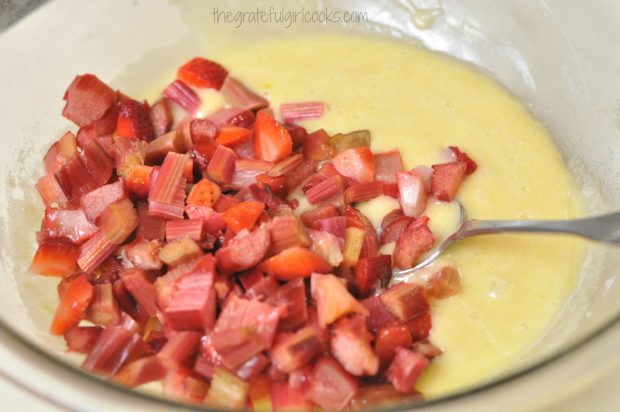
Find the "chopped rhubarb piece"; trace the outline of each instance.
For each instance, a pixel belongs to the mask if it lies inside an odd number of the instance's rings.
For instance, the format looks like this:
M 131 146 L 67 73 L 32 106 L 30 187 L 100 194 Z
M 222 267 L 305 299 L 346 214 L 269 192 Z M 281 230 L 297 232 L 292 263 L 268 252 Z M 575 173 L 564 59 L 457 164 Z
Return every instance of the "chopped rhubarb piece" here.
M 323 275 L 317 273 L 313 273 L 311 279 L 311 292 L 316 304 L 319 325 L 323 328 L 339 319 L 340 317 L 350 313 L 356 313 L 367 316 L 369 311 L 349 293 L 342 280 L 331 274 Z
M 262 203 L 254 201 L 245 201 L 236 204 L 227 209 L 222 215 L 228 226 L 234 233 L 238 233 L 244 229 L 251 230 L 254 226 L 257 220 L 264 210 L 264 206 Z
M 92 301 L 93 295 L 93 287 L 88 281 L 84 275 L 75 278 L 69 285 L 66 291 L 63 295 L 54 315 L 51 326 L 50 331 L 53 335 L 63 335 L 69 329 L 77 325 L 84 316 L 88 307 Z
M 297 388 L 285 383 L 271 383 L 270 388 L 272 410 L 275 412 L 294 411 L 303 412 L 309 412 L 313 411 L 313 404 L 306 399 L 305 393 L 301 388 Z
M 275 164 L 271 170 L 270 170 L 269 174 L 274 176 L 278 176 L 282 175 L 283 176 L 288 174 L 299 166 L 303 161 L 303 156 L 300 154 L 293 154 L 293 155 Z
M 249 89 L 238 80 L 228 75 L 221 88 L 221 92 L 228 104 L 233 107 L 245 110 L 257 110 L 268 106 L 269 104 L 267 100 Z
M 260 337 L 267 347 L 270 347 L 274 338 L 279 319 L 282 313 L 282 309 L 260 301 L 243 299 L 232 293 L 226 301 L 222 310 L 216 322 L 214 332 L 219 332 L 230 329 L 245 328 L 253 329 Z
M 271 241 L 271 251 L 274 253 L 278 253 L 288 248 L 295 246 L 299 246 L 306 247 L 310 246 L 310 239 L 305 229 L 295 216 L 284 216 L 280 217 L 275 217 L 272 221 L 269 226 Z
M 192 259 L 178 266 L 168 270 L 165 275 L 159 277 L 155 280 L 154 284 L 158 292 L 158 304 L 160 308 L 164 309 L 168 306 L 176 287 L 176 281 L 184 275 L 193 271 L 199 262 L 212 262 L 212 256 L 206 255 L 201 258 Z
M 165 158 L 168 152 L 183 153 L 186 149 L 182 134 L 177 131 L 171 131 L 164 134 L 149 142 L 145 149 L 144 162 L 150 165 L 160 164 Z
M 173 293 L 170 302 L 164 311 L 166 319 L 170 326 L 176 330 L 197 330 L 202 331 L 213 328 L 215 323 L 216 299 L 216 294 L 213 286 L 215 281 L 214 262 L 211 262 L 212 270 L 198 270 L 194 272 L 183 275 L 176 283 L 176 288 Z
M 83 244 L 81 246 L 79 250 L 79 255 L 77 258 L 77 264 L 85 273 L 92 273 L 117 249 L 117 245 L 113 244 L 101 229 L 91 238 Z
M 226 273 L 237 272 L 251 268 L 260 262 L 268 251 L 270 244 L 270 236 L 267 227 L 260 227 L 249 233 L 243 231 L 239 233 L 229 241 L 227 245 L 221 248 L 216 252 L 216 256 L 218 263 L 218 267 Z
M 412 348 L 413 351 L 421 354 L 427 358 L 430 359 L 440 356 L 443 352 L 441 349 L 431 343 L 427 339 L 422 341 L 413 343 Z
M 72 204 L 77 204 L 81 196 L 95 189 L 100 186 L 96 181 L 84 164 L 80 155 L 77 152 L 68 162 L 63 165 L 61 169 L 56 172 L 55 176 L 63 192 Z
M 166 240 L 169 241 L 184 237 L 188 237 L 197 242 L 203 239 L 204 235 L 204 221 L 201 219 L 192 219 L 188 220 L 182 220 L 166 221 Z
M 278 288 L 268 299 L 267 302 L 276 306 L 284 308 L 287 314 L 281 314 L 278 326 L 280 331 L 293 331 L 305 324 L 308 319 L 307 299 L 305 285 L 302 279 L 296 279 L 286 283 Z
M 374 181 L 372 182 L 364 183 L 360 183 L 349 186 L 346 190 L 344 195 L 344 199 L 345 203 L 350 203 L 366 201 L 374 198 L 379 196 L 383 194 L 383 183 L 380 181 Z
M 290 193 L 315 171 L 316 167 L 316 162 L 308 160 L 304 160 L 300 165 L 285 176 L 285 187 L 288 193 Z
M 314 118 L 318 118 L 322 116 L 324 111 L 324 102 L 303 102 L 301 103 L 286 103 L 280 105 L 280 110 L 281 116 L 284 122 L 294 122 L 297 120 L 309 119 Z
M 168 101 L 166 98 L 162 98 L 155 103 L 151 106 L 149 115 L 151 124 L 155 137 L 160 136 L 170 131 L 173 121 L 171 109 Z
M 362 246 L 364 241 L 364 230 L 354 227 L 349 227 L 345 229 L 345 243 L 344 247 L 343 256 L 342 267 L 352 267 L 356 264 L 359 259 L 362 250 Z
M 333 147 L 329 143 L 329 136 L 322 128 L 316 131 L 307 135 L 303 143 L 303 153 L 305 159 L 319 161 L 331 159 L 335 154 Z
M 84 327 L 76 326 L 67 330 L 64 335 L 69 351 L 86 354 L 90 352 L 94 346 L 103 328 L 96 326 L 90 326 Z
M 134 138 L 150 141 L 154 136 L 154 133 L 151 122 L 150 113 L 150 108 L 146 102 L 141 103 L 132 99 L 125 99 L 120 102 L 118 116 L 116 132 L 119 137 Z
M 317 220 L 314 223 L 314 227 L 318 230 L 331 233 L 337 237 L 343 239 L 345 238 L 346 221 L 346 217 L 342 216 L 335 216 Z
M 429 251 L 435 242 L 435 238 L 429 228 L 425 223 L 420 224 L 413 222 L 400 236 L 397 241 L 393 255 L 394 266 L 403 269 L 407 269 L 413 267 L 419 259 L 421 255 Z
M 125 177 L 129 176 L 135 166 L 144 164 L 146 150 L 148 146 L 147 142 L 138 139 L 130 138 L 117 138 L 113 144 L 114 154 L 116 165 L 116 172 L 118 176 Z
M 86 319 L 87 319 L 96 325 L 104 326 L 118 325 L 121 320 L 121 313 L 117 302 L 114 296 L 111 283 L 102 283 L 94 285 L 92 301 L 86 313 Z
M 166 156 L 166 157 L 149 193 L 149 215 L 169 219 L 182 219 L 183 215 L 185 195 L 185 179 L 183 175 L 185 165 L 189 156 L 170 152 Z
M 45 175 L 38 180 L 36 184 L 36 188 L 40 196 L 46 207 L 55 205 L 59 207 L 66 207 L 68 200 L 57 180 L 54 175 Z
M 102 185 L 108 182 L 112 174 L 114 166 L 114 161 L 105 151 L 97 141 L 93 141 L 86 145 L 80 155 L 80 156 L 86 168 L 96 181 L 98 185 Z
M 207 356 L 200 354 L 196 359 L 194 366 L 194 371 L 206 378 L 211 379 L 213 375 L 215 366 L 211 360 Z
M 428 338 L 430 334 L 430 330 L 432 329 L 432 318 L 430 312 L 427 312 L 407 322 L 407 326 L 411 334 L 412 338 L 414 342 L 424 340 Z
M 148 206 L 143 203 L 138 203 L 137 205 L 139 221 L 137 233 L 139 236 L 149 240 L 164 240 L 165 236 L 165 225 L 166 221 L 164 219 L 157 217 L 149 216 L 148 211 Z
M 309 277 L 313 272 L 323 273 L 327 273 L 332 270 L 331 266 L 319 255 L 303 247 L 296 246 L 287 249 L 266 260 L 259 265 L 259 269 L 264 272 L 281 280 L 287 280 L 304 277 Z
M 357 148 L 348 149 L 338 154 L 332 159 L 332 163 L 338 172 L 342 175 L 351 178 L 360 183 L 370 182 L 374 179 L 375 173 L 375 167 L 374 158 L 368 147 L 359 147 Z
M 207 172 L 210 178 L 216 182 L 222 184 L 232 183 L 237 157 L 233 150 L 222 145 L 218 145 L 212 158 L 207 167 Z
M 214 123 L 218 127 L 227 126 L 235 126 L 249 128 L 254 123 L 255 117 L 253 111 L 234 107 L 232 108 L 226 108 L 207 116 L 207 119 Z
M 334 149 L 336 153 L 340 153 L 351 148 L 368 147 L 370 146 L 370 142 L 371 136 L 369 130 L 359 130 L 344 134 L 340 133 L 335 135 L 330 138 L 330 144 Z
M 240 378 L 247 382 L 252 382 L 256 380 L 264 369 L 270 364 L 270 360 L 264 354 L 259 354 L 252 357 L 247 361 L 237 368 L 235 370 L 235 374 Z
M 84 195 L 80 199 L 80 203 L 86 216 L 91 222 L 95 221 L 108 205 L 121 199 L 125 196 L 125 194 L 122 182 L 117 182 L 102 186 Z
M 66 102 L 62 115 L 81 127 L 86 126 L 101 118 L 114 103 L 117 97 L 116 93 L 109 87 L 95 76 L 91 74 L 83 74 L 75 77 L 65 94 L 63 98 Z
M 166 375 L 168 370 L 156 356 L 148 356 L 133 361 L 127 364 L 117 372 L 114 378 L 116 382 L 130 388 L 134 388 L 150 382 L 162 380 Z
M 373 331 L 376 331 L 384 327 L 393 325 L 399 322 L 397 318 L 387 309 L 378 296 L 374 296 L 360 302 L 368 310 L 369 314 L 367 321 L 369 329 Z
M 89 371 L 106 375 L 113 375 L 121 368 L 141 340 L 140 334 L 120 326 L 110 326 L 103 330 L 93 348 L 89 353 L 83 363 L 82 366 Z
M 318 331 L 315 327 L 310 326 L 302 328 L 293 334 L 281 334 L 276 340 L 271 350 L 271 359 L 274 365 L 281 371 L 288 373 L 298 369 L 306 365 L 322 352 L 323 348 L 321 339 Z
M 149 316 L 155 316 L 159 310 L 157 303 L 158 295 L 156 288 L 149 280 L 145 271 L 138 269 L 127 269 L 120 272 L 120 276 L 123 282 L 125 287 L 134 298 L 138 304 L 142 307 Z
M 186 63 L 178 69 L 177 74 L 178 78 L 190 85 L 201 88 L 211 88 L 219 90 L 224 82 L 228 74 L 227 70 L 219 64 L 213 61 L 199 57 L 195 57 Z
M 254 154 L 258 159 L 267 161 L 276 162 L 284 159 L 292 153 L 292 140 L 290 135 L 286 129 L 278 123 L 267 110 L 262 110 L 257 113 L 254 128 Z
M 337 175 L 338 176 L 333 176 L 317 184 L 311 188 L 305 193 L 309 203 L 316 204 L 325 200 L 329 199 L 338 194 L 343 192 L 345 187 L 345 181 L 341 176 Z
M 195 113 L 199 109 L 202 102 L 194 90 L 193 90 L 185 83 L 179 80 L 175 80 L 163 90 L 163 96 L 176 103 L 191 114 Z
M 284 126 L 288 131 L 291 137 L 293 142 L 294 148 L 298 148 L 302 146 L 306 137 L 308 134 L 306 129 L 296 124 L 292 123 L 285 123 Z
M 206 233 L 214 235 L 218 235 L 218 233 L 226 229 L 226 223 L 221 214 L 210 208 L 202 206 L 186 205 L 185 212 L 190 219 L 201 219 L 203 220 Z
M 379 364 L 379 358 L 375 354 L 370 343 L 373 338 L 366 326 L 366 321 L 364 317 L 358 315 L 353 317 L 340 319 L 335 325 L 332 331 L 331 348 L 331 352 L 334 356 L 344 368 L 348 372 L 356 376 L 370 376 L 374 375 L 378 372 Z
M 217 353 L 222 364 L 230 369 L 236 369 L 252 358 L 268 348 L 266 344 L 253 328 L 245 327 L 240 327 L 236 328 L 231 328 L 215 332 L 210 335 L 210 344 Z
M 399 150 L 393 150 L 386 152 L 377 154 L 374 156 L 376 167 L 376 180 L 386 183 L 397 183 L 397 173 L 403 170 L 403 165 L 401 156 Z
M 187 331 L 173 332 L 166 343 L 157 354 L 157 358 L 162 362 L 162 364 L 171 369 L 184 363 L 190 355 L 194 352 L 198 345 L 203 334 L 202 332 Z
M 412 341 L 412 337 L 406 325 L 394 325 L 381 328 L 377 331 L 374 346 L 375 352 L 379 358 L 383 367 L 388 366 L 393 359 L 396 353 L 396 348 L 401 347 L 407 349 L 411 347 Z
M 461 289 L 460 275 L 458 269 L 453 263 L 446 262 L 435 263 L 420 270 L 413 282 L 424 286 L 428 298 L 443 299 L 450 297 L 459 293 Z
M 194 185 L 187 198 L 187 204 L 198 206 L 212 207 L 218 200 L 221 193 L 219 186 L 208 179 L 204 178 Z
M 192 376 L 192 372 L 183 366 L 168 371 L 163 381 L 162 388 L 164 397 L 175 399 L 182 402 L 194 403 L 199 405 L 203 403 L 207 392 L 209 388 L 208 383 L 204 380 L 196 376 Z
M 315 229 L 317 228 L 315 225 L 316 221 L 330 217 L 334 217 L 339 215 L 338 209 L 332 205 L 328 205 L 326 206 L 322 206 L 315 209 L 312 209 L 301 214 L 300 219 L 307 227 Z
M 453 152 L 456 161 L 459 162 L 463 161 L 467 164 L 466 173 L 468 175 L 476 171 L 478 166 L 476 162 L 469 157 L 467 153 L 461 152 L 459 148 L 455 146 L 449 146 L 448 149 Z
M 415 219 L 409 216 L 402 216 L 398 217 L 385 226 L 381 234 L 381 243 L 384 244 L 397 241 L 402 234 Z
M 211 387 L 205 400 L 206 404 L 213 407 L 238 408 L 242 408 L 246 406 L 247 397 L 249 388 L 249 384 L 232 373 L 220 367 L 215 367 L 211 383 Z
M 280 286 L 277 280 L 270 276 L 263 276 L 262 273 L 255 269 L 252 273 L 258 274 L 259 278 L 252 284 L 244 287 L 245 291 L 246 291 L 245 296 L 250 299 L 257 299 L 263 301 L 277 291 Z M 238 278 L 242 283 L 242 275 Z
M 69 275 L 77 271 L 76 261 L 80 253 L 79 248 L 65 240 L 60 239 L 56 240 L 49 240 L 39 245 L 32 262 L 29 270 L 32 273 L 50 276 L 64 276 Z
M 351 402 L 351 410 L 362 410 L 371 407 L 380 410 L 388 410 L 397 409 L 408 402 L 422 401 L 424 397 L 420 394 L 404 394 L 396 391 L 391 384 L 383 384 L 374 383 L 360 387 L 356 396 Z
M 312 372 L 311 384 L 306 396 L 315 403 L 326 410 L 332 411 L 336 411 L 345 409 L 356 394 L 358 390 L 358 384 L 356 379 L 347 373 L 334 358 L 325 357 L 317 361 Z
M 398 172 L 397 177 L 399 192 L 399 201 L 403 211 L 406 216 L 417 217 L 421 215 L 426 208 L 427 198 L 425 189 L 422 180 L 417 175 L 412 172 L 403 171 L 405 172 Z
M 431 185 L 432 175 L 434 170 L 428 166 L 420 165 L 413 168 L 410 172 L 416 175 L 421 179 L 424 189 L 427 195 L 430 195 L 432 190 Z
M 387 285 L 391 277 L 392 272 L 391 259 L 391 255 L 378 255 L 360 259 L 355 266 L 355 283 L 356 289 L 360 297 L 365 298 L 369 296 L 377 290 L 380 290 Z
M 449 163 L 433 165 L 432 183 L 432 191 L 433 195 L 437 200 L 449 202 L 453 199 L 466 176 L 468 164 L 464 161 L 458 161 Z
M 139 222 L 137 212 L 130 200 L 125 198 L 109 204 L 97 218 L 97 224 L 110 242 L 116 245 L 122 244 L 137 227 Z
M 422 355 L 401 347 L 396 349 L 396 355 L 387 372 L 387 378 L 392 384 L 397 391 L 404 393 L 409 393 L 414 391 L 414 386 L 416 382 L 429 365 L 428 359 Z
M 429 311 L 430 307 L 425 292 L 424 287 L 418 285 L 406 283 L 400 283 L 391 287 L 380 295 L 381 301 L 389 311 L 401 321 L 404 322 L 411 320 Z
M 193 240 L 187 237 L 183 237 L 169 242 L 162 247 L 159 253 L 159 257 L 166 265 L 174 267 L 203 255 L 203 252 L 199 245 Z
M 321 231 L 309 230 L 309 235 L 312 241 L 311 250 L 324 258 L 329 265 L 333 267 L 339 266 L 343 259 L 343 257 L 341 249 L 343 245 L 343 239 L 338 237 L 332 233 Z
M 64 210 L 48 207 L 45 211 L 45 216 L 43 222 L 43 230 L 45 238 L 66 238 L 77 244 L 82 243 L 94 235 L 98 231 L 97 227 L 90 223 L 87 219 L 82 209 L 68 210 Z
M 48 151 L 44 157 L 45 171 L 48 174 L 53 174 L 59 170 L 62 165 L 68 161 L 77 151 L 77 142 L 76 137 L 72 132 L 68 131 L 56 142 L 48 149 Z
M 245 159 L 237 159 L 235 163 L 235 171 L 232 179 L 231 186 L 238 188 L 242 188 L 250 185 L 256 182 L 256 177 L 259 175 L 269 171 L 273 167 L 273 163 L 269 162 Z

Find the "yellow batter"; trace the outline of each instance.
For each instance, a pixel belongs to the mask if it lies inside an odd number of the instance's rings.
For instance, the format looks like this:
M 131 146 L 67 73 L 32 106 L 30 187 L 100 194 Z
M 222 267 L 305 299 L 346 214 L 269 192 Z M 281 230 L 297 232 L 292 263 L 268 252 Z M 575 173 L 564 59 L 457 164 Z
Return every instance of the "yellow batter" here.
M 328 109 L 322 118 L 303 123 L 310 131 L 323 126 L 330 134 L 368 128 L 372 133 L 372 150 L 377 151 L 399 147 L 407 168 L 420 164 L 440 163 L 439 151 L 449 145 L 456 145 L 471 155 L 480 166 L 461 188 L 459 195 L 471 218 L 572 218 L 582 214 L 582 200 L 548 133 L 514 97 L 494 81 L 467 65 L 413 46 L 377 38 L 330 35 L 325 37 L 293 38 L 234 49 L 211 57 L 226 66 L 232 74 L 269 98 L 274 109 L 284 102 L 325 101 Z M 447 256 L 458 264 L 462 271 L 463 290 L 460 295 L 434 304 L 432 341 L 446 351 L 432 365 L 417 387 L 429 397 L 436 397 L 485 380 L 507 368 L 544 332 L 575 285 L 585 249 L 580 241 L 564 237 L 517 235 L 496 235 L 467 240 L 450 249 Z M 428 206 L 433 228 L 440 236 L 449 231 L 453 217 L 447 207 L 433 204 Z M 392 200 L 378 199 L 360 207 L 377 222 L 396 205 Z

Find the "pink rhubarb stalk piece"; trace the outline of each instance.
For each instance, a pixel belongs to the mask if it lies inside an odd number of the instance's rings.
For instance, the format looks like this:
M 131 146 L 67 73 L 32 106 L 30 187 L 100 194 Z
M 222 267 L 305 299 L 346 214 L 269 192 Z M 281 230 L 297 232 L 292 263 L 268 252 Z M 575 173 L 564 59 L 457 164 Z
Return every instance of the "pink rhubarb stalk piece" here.
M 256 110 L 268 107 L 269 103 L 266 99 L 252 91 L 239 81 L 231 76 L 227 76 L 220 90 L 227 103 L 232 107 L 244 110 Z
M 284 123 L 293 122 L 299 120 L 317 118 L 321 117 L 324 112 L 324 102 L 303 102 L 301 103 L 285 103 L 280 106 L 280 113 Z
M 172 152 L 168 152 L 165 159 L 149 193 L 149 215 L 159 217 L 166 219 L 183 219 L 185 193 L 185 185 L 184 170 L 189 156 Z
M 186 110 L 191 114 L 193 114 L 199 109 L 202 102 L 196 93 L 191 87 L 179 80 L 175 80 L 163 90 L 163 96 L 178 104 L 180 106 Z
M 414 391 L 414 386 L 416 382 L 429 365 L 428 359 L 420 354 L 404 348 L 400 347 L 396 349 L 396 354 L 386 374 L 388 379 L 397 391 L 405 393 L 410 393 Z
M 314 272 L 311 277 L 311 293 L 316 303 L 319 325 L 324 328 L 334 322 L 339 318 L 350 313 L 356 313 L 367 316 L 369 311 L 349 293 L 341 279 L 331 274 L 322 275 Z

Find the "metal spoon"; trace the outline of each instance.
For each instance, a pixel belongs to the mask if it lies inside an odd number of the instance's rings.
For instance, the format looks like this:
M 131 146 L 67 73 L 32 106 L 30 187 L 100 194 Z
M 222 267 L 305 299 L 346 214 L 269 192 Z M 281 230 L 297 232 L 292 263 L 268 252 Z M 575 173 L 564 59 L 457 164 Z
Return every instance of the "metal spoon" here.
M 572 234 L 586 238 L 607 243 L 620 244 L 620 212 L 586 218 L 569 220 L 465 220 L 465 211 L 463 205 L 457 201 L 460 211 L 459 228 L 449 236 L 429 255 L 421 262 L 409 269 L 394 272 L 390 283 L 394 284 L 406 281 L 418 270 L 427 266 L 435 260 L 451 245 L 455 242 L 472 236 L 510 232 L 560 233 Z

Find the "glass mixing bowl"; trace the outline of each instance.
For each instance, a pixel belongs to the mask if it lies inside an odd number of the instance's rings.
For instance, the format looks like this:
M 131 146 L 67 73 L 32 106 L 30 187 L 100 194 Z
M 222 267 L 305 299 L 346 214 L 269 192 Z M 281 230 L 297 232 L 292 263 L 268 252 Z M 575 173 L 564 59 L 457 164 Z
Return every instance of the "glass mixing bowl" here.
M 55 0 L 43 6 L 0 36 L 0 91 L 0 119 L 2 126 L 0 161 L 0 271 L 0 374 L 44 399 L 71 410 L 96 411 L 165 410 L 191 408 L 147 394 L 127 390 L 80 371 L 78 359 L 64 352 L 64 342 L 46 333 L 56 303 L 55 280 L 28 274 L 28 266 L 35 248 L 35 235 L 43 210 L 33 185 L 42 170 L 41 159 L 50 143 L 61 134 L 67 123 L 59 116 L 62 106 L 60 97 L 76 73 L 94 72 L 117 88 L 137 97 L 153 87 L 152 82 L 172 74 L 180 60 L 217 48 L 277 36 L 289 36 L 298 31 L 311 32 L 335 30 L 370 32 L 414 42 L 477 65 L 512 91 L 545 123 L 589 202 L 590 213 L 608 212 L 620 206 L 620 96 L 620 51 L 615 40 L 620 39 L 620 3 L 601 0 L 578 4 L 559 0 L 504 1 L 480 0 L 426 0 L 308 1 L 293 5 L 287 2 L 195 1 L 105 1 Z M 547 333 L 509 370 L 492 380 L 430 402 L 400 405 L 402 409 L 491 411 L 507 405 L 514 410 L 531 410 L 555 407 L 567 410 L 595 401 L 593 389 L 620 367 L 615 351 L 620 341 L 620 287 L 616 281 L 620 258 L 620 249 L 598 244 L 591 244 L 578 286 Z M 305 24 L 284 28 L 282 23 L 249 24 L 239 27 L 213 23 L 213 9 L 244 10 L 258 7 L 365 10 L 371 21 L 365 24 Z

